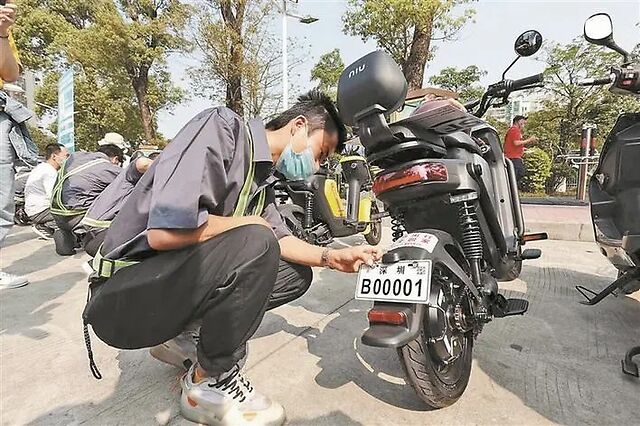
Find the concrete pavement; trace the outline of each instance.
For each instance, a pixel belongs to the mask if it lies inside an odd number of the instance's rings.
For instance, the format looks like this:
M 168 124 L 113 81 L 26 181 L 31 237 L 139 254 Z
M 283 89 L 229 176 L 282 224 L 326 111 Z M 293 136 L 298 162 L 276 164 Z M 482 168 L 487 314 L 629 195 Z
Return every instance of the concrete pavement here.
M 609 298 L 593 308 L 580 305 L 573 285 L 580 284 L 599 289 L 609 284 L 616 273 L 591 242 L 545 241 L 530 245 L 544 250 L 543 258 L 526 263 L 521 279 L 500 285 L 507 293 L 527 298 L 532 304 L 526 316 L 496 320 L 485 327 L 474 348 L 474 366 L 469 387 L 458 403 L 443 410 L 427 411 L 404 381 L 395 351 L 363 347 L 358 339 L 366 325 L 367 303 L 353 300 L 355 276 L 318 269 L 311 290 L 299 300 L 268 313 L 249 347 L 248 374 L 255 386 L 284 405 L 291 425 L 554 424 L 632 425 L 640 418 L 640 382 L 620 374 L 620 358 L 632 344 L 640 344 L 640 300 L 628 297 Z M 28 228 L 16 228 L 0 257 L 0 267 L 11 272 L 28 274 L 32 284 L 22 289 L 0 291 L 0 423 L 4 425 L 65 425 L 69 424 L 112 425 L 190 425 L 178 415 L 179 378 L 181 371 L 153 360 L 146 350 L 125 351 L 109 348 L 93 337 L 96 360 L 104 378 L 96 382 L 88 370 L 80 317 L 86 297 L 86 282 L 81 267 L 86 255 L 63 258 L 55 256 L 52 243 L 37 240 Z M 360 238 L 352 238 L 345 243 L 360 243 Z

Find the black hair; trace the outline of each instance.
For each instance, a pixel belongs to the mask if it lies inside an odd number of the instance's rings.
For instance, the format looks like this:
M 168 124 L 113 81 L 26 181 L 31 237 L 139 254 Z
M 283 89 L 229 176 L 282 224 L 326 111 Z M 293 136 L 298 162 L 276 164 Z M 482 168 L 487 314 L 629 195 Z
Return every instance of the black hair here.
M 319 129 L 323 129 L 329 132 L 336 132 L 338 136 L 338 141 L 336 152 L 341 152 L 347 138 L 347 131 L 345 126 L 338 113 L 336 106 L 329 96 L 316 88 L 298 97 L 296 104 L 269 121 L 265 127 L 269 130 L 277 130 L 283 128 L 292 120 L 301 115 L 305 117 L 309 123 L 308 134 Z
M 525 121 L 529 118 L 528 117 L 521 115 L 516 115 L 513 119 L 512 124 L 515 124 L 520 120 L 524 119 Z
M 50 143 L 45 146 L 45 160 L 49 160 L 54 154 L 58 154 L 64 146 L 64 145 L 56 143 Z
M 122 149 L 116 145 L 112 144 L 107 144 L 99 147 L 97 151 L 106 154 L 110 159 L 117 158 L 118 162 L 121 163 L 124 161 L 124 153 Z

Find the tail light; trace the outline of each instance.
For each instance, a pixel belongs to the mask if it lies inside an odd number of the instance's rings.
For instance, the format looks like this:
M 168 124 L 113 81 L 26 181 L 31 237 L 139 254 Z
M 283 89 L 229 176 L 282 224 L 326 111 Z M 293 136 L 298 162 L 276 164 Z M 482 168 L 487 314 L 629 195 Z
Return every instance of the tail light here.
M 445 164 L 436 162 L 415 165 L 406 169 L 379 175 L 375 179 L 373 187 L 373 191 L 377 195 L 392 189 L 405 185 L 422 182 L 436 181 L 445 182 L 448 180 L 448 172 Z
M 370 324 L 379 324 L 402 325 L 406 325 L 407 319 L 405 314 L 403 311 L 387 310 L 377 310 L 373 309 L 368 312 L 368 319 Z

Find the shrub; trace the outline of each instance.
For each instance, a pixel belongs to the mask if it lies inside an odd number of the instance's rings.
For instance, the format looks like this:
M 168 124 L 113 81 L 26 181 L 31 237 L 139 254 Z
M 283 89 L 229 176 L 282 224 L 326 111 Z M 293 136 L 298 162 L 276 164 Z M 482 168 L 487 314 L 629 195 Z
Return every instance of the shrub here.
M 526 173 L 522 183 L 522 189 L 527 192 L 538 194 L 544 194 L 546 183 L 551 174 L 552 161 L 548 154 L 540 148 L 535 147 L 526 150 L 523 157 L 524 165 L 525 163 Z

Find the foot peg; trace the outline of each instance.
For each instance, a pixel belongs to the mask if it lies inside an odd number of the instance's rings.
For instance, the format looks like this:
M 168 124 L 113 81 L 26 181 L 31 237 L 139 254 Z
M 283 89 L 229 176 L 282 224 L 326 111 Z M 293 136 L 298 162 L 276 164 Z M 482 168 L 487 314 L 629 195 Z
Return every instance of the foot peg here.
M 493 311 L 494 317 L 499 318 L 516 315 L 522 315 L 527 312 L 529 306 L 529 302 L 527 300 L 514 298 L 506 299 L 503 295 L 498 295 L 495 303 L 493 306 Z
M 522 251 L 520 258 L 523 260 L 531 260 L 540 258 L 543 252 L 539 249 L 526 249 Z

